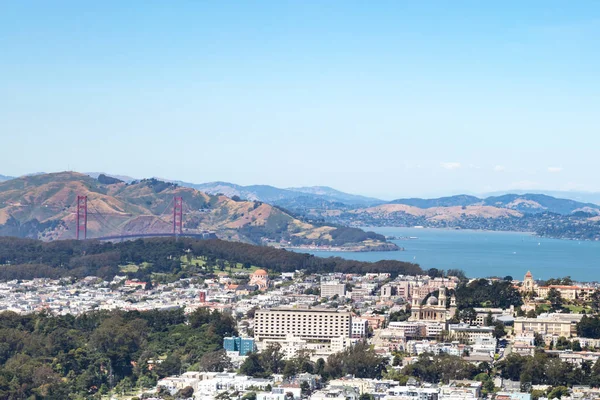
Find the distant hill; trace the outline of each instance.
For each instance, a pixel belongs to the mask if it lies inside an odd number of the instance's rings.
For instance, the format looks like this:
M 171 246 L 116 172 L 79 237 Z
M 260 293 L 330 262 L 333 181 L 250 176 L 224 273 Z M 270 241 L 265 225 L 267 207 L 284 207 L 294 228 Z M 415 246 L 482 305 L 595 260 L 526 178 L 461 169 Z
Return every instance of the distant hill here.
M 395 200 L 389 203 L 368 207 L 349 209 L 313 209 L 306 213 L 305 219 L 329 224 L 356 227 L 372 226 L 385 227 L 412 227 L 416 226 L 438 228 L 533 232 L 541 236 L 582 240 L 600 240 L 600 206 L 592 203 L 585 203 L 567 199 L 561 199 L 546 195 L 524 193 L 526 194 L 508 194 L 483 198 L 466 195 L 462 195 L 431 199 L 412 198 Z
M 420 199 L 416 198 L 408 199 L 400 199 L 392 201 L 388 204 L 401 204 L 426 209 L 437 207 L 447 207 L 488 206 L 513 210 L 523 213 L 542 213 L 547 212 L 565 215 L 580 211 L 596 214 L 600 214 L 600 206 L 592 203 L 584 203 L 572 200 L 557 198 L 542 194 L 536 194 L 527 193 L 523 194 L 508 194 L 483 198 L 466 195 L 461 195 L 432 199 Z
M 508 194 L 516 194 L 520 195 L 529 194 L 541 194 L 561 199 L 568 199 L 584 203 L 591 203 L 600 205 L 600 192 L 568 191 L 546 190 L 527 191 L 519 190 L 512 190 L 510 191 L 506 191 L 489 193 L 479 196 L 483 198 L 492 197 L 496 197 Z
M 96 179 L 101 175 L 102 175 L 113 178 L 129 183 L 135 181 L 136 179 L 129 176 L 123 175 L 114 174 L 110 174 L 103 172 L 86 172 L 84 174 Z
M 310 187 L 288 188 L 286 189 L 290 191 L 312 195 L 324 199 L 335 202 L 358 205 L 362 204 L 367 205 L 371 205 L 383 203 L 383 201 L 379 199 L 357 195 L 345 193 L 327 186 L 314 186 Z
M 178 181 L 174 181 L 182 186 L 189 187 L 211 194 L 223 194 L 229 197 L 237 196 L 243 199 L 265 202 L 286 207 L 292 204 L 300 207 L 321 202 L 341 203 L 351 206 L 366 206 L 385 203 L 383 200 L 345 193 L 329 187 L 317 186 L 312 187 L 290 188 L 283 189 L 268 185 L 254 185 L 244 186 L 226 182 L 212 182 L 200 184 L 195 184 Z
M 455 195 L 457 196 L 442 197 L 433 199 L 411 198 L 393 200 L 388 203 L 391 204 L 403 204 L 424 209 L 436 207 L 443 207 L 466 206 L 478 204 L 483 204 L 482 200 L 474 196 L 464 195 Z
M 101 174 L 95 179 L 85 174 L 70 172 L 64 172 L 17 178 L 0 183 L 0 235 L 40 238 L 47 240 L 74 238 L 77 195 L 88 195 L 88 237 L 95 237 L 118 234 L 159 233 L 170 232 L 172 228 L 172 208 L 170 204 L 174 196 L 182 196 L 185 206 L 184 231 L 191 233 L 213 231 L 221 238 L 253 243 L 284 242 L 294 246 L 310 244 L 343 246 L 351 243 L 362 250 L 368 248 L 385 247 L 385 238 L 358 230 L 351 230 L 324 225 L 317 226 L 301 221 L 283 210 L 263 202 L 238 200 L 222 195 L 210 195 L 197 190 L 154 179 L 148 179 L 127 183 Z M 353 243 L 342 240 L 352 237 Z
M 0 173 L 0 182 L 3 182 L 9 180 L 14 179 L 14 177 L 2 175 Z

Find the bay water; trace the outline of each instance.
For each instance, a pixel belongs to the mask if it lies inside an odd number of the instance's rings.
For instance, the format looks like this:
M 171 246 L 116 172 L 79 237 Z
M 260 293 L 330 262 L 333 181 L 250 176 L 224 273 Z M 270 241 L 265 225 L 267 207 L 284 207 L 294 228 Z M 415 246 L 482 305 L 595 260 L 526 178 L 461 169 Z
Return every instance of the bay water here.
M 393 236 L 404 239 L 391 241 L 406 250 L 393 252 L 345 252 L 309 251 L 309 253 L 322 257 L 338 256 L 343 258 L 374 262 L 385 259 L 392 259 L 417 263 L 425 270 L 430 268 L 445 269 L 463 269 L 468 277 L 512 276 L 516 279 L 521 279 L 529 269 L 535 278 L 545 279 L 555 277 L 571 276 L 574 280 L 585 281 L 600 281 L 600 242 L 542 238 L 527 233 L 418 228 L 401 228 L 397 227 L 375 228 L 362 228 L 388 236 Z

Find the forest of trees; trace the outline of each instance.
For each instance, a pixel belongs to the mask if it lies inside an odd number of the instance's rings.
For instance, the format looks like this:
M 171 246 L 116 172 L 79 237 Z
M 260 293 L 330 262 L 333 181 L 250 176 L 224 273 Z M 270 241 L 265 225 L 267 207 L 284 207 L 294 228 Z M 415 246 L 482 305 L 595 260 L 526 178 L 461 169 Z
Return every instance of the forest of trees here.
M 215 261 L 219 259 L 243 264 L 247 263 L 276 272 L 285 272 L 305 269 L 308 273 L 327 272 L 362 273 L 374 272 L 410 275 L 423 274 L 421 268 L 416 264 L 392 260 L 384 260 L 373 263 L 335 258 L 320 258 L 309 254 L 299 253 L 263 246 L 213 239 L 203 240 L 187 238 L 155 238 L 115 243 L 90 240 L 86 241 L 76 241 L 72 240 L 48 242 L 10 237 L 0 237 L 0 280 L 27 279 L 42 277 L 57 278 L 67 276 L 83 277 L 92 275 L 110 279 L 119 273 L 119 265 L 150 263 L 149 267 L 132 274 L 135 278 L 146 279 L 153 273 L 168 273 L 175 274 L 181 271 L 180 257 L 187 254 Z
M 477 279 L 468 284 L 462 284 L 457 287 L 456 292 L 457 304 L 459 309 L 463 309 L 483 306 L 490 307 L 497 307 L 507 309 L 512 305 L 516 307 L 523 304 L 520 292 L 515 288 L 510 280 L 492 281 L 485 279 Z
M 283 352 L 278 344 L 269 345 L 262 353 L 251 353 L 240 367 L 240 373 L 255 377 L 268 377 L 274 374 L 282 374 L 287 377 L 306 372 L 321 375 L 325 380 L 338 378 L 348 375 L 352 375 L 358 378 L 381 378 L 386 370 L 388 359 L 377 354 L 370 345 L 365 342 L 359 342 L 339 353 L 333 354 L 325 360 L 321 358 L 314 362 L 310 361 L 310 352 L 301 352 L 294 358 L 285 362 Z
M 170 311 L 127 312 L 120 311 L 91 313 L 78 316 L 53 316 L 45 314 L 20 315 L 10 312 L 0 313 L 0 399 L 98 399 L 112 389 L 119 392 L 135 387 L 149 388 L 154 386 L 158 379 L 192 368 L 199 369 L 222 348 L 223 337 L 236 334 L 235 321 L 230 315 L 201 309 L 186 317 L 181 309 Z M 156 366 L 152 369 L 148 368 L 151 363 Z

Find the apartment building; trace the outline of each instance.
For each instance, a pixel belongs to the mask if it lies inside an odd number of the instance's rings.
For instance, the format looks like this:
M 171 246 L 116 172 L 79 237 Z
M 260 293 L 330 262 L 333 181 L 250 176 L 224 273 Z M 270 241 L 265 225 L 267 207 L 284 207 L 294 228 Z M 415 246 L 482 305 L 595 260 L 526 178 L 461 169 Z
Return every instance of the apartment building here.
M 365 319 L 358 318 L 354 318 L 353 320 L 352 318 L 351 329 L 351 337 L 354 338 L 363 338 L 368 336 L 369 328 L 369 321 Z
M 321 297 L 329 298 L 335 296 L 342 297 L 346 295 L 346 288 L 345 284 L 337 282 L 322 282 L 320 287 L 320 291 Z
M 258 310 L 255 314 L 255 328 L 254 332 L 256 340 L 284 340 L 287 336 L 291 334 L 296 337 L 306 340 L 330 340 L 334 338 L 345 337 L 350 337 L 351 331 L 351 314 L 348 312 L 340 312 L 327 309 L 318 309 L 308 308 L 304 309 L 286 308 L 275 308 L 266 310 Z

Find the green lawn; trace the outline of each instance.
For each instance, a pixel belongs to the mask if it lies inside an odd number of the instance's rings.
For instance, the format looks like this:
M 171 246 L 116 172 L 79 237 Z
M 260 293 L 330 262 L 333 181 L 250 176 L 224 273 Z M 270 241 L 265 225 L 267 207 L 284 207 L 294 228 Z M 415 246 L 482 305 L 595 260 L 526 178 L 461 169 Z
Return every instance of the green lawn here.
M 134 264 L 127 264 L 129 265 L 121 266 L 119 268 L 120 272 L 127 273 L 134 273 L 138 271 L 140 267 Z
M 229 263 L 226 262 L 227 266 L 224 271 L 220 271 L 218 267 L 215 267 L 214 270 L 216 272 L 237 273 L 252 273 L 260 268 L 256 266 L 252 266 L 248 269 L 244 269 L 242 263 L 236 263 L 235 266 L 229 267 Z M 207 262 L 202 259 L 197 257 L 193 258 L 188 262 L 187 256 L 182 256 L 181 261 L 184 268 L 188 266 L 193 266 L 204 267 Z
M 588 306 L 572 305 L 566 305 L 565 308 L 570 310 L 571 313 L 576 313 L 580 314 L 581 313 L 585 310 L 586 313 L 590 313 L 592 312 L 591 308 L 587 307 Z

